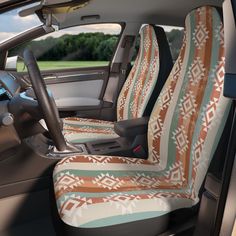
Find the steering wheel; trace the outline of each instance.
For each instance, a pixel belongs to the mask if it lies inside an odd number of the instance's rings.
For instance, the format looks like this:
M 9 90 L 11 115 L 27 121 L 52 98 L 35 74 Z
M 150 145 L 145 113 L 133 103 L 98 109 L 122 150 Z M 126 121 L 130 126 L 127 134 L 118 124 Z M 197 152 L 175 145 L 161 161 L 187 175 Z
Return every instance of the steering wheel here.
M 45 82 L 41 75 L 37 62 L 31 50 L 27 49 L 26 48 L 23 54 L 25 63 L 27 67 L 29 75 L 35 95 L 36 97 L 44 118 L 46 124 L 51 137 L 58 151 L 64 151 L 67 149 L 67 145 L 61 130 L 60 121 L 58 110 L 56 106 L 56 104 L 52 95 L 48 93 Z

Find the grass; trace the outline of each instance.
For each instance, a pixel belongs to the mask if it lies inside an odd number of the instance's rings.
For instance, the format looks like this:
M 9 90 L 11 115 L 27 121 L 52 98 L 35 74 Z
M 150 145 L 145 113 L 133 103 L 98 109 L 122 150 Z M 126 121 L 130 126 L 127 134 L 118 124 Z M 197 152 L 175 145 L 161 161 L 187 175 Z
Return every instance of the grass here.
M 109 62 L 105 61 L 38 61 L 38 63 L 40 70 L 53 70 L 60 69 L 75 68 L 92 67 L 105 66 L 109 64 Z M 17 69 L 18 72 L 26 71 L 26 68 L 24 68 L 24 63 L 22 62 L 18 62 Z

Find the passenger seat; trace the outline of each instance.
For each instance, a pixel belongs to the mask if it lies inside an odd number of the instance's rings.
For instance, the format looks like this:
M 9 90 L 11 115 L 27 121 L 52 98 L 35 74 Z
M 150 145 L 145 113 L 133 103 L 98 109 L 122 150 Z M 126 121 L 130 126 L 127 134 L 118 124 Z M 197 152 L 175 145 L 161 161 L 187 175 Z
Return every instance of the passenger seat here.
M 145 116 L 149 116 L 156 100 L 172 68 L 173 64 L 168 42 L 163 28 L 146 24 L 140 31 L 141 40 L 140 41 L 140 48 L 132 69 L 118 97 L 117 110 L 117 121 L 135 119 Z M 104 121 L 105 120 L 86 119 L 74 117 L 63 119 L 63 132 L 67 141 L 74 144 L 105 139 L 110 139 L 119 137 L 114 130 L 114 122 Z

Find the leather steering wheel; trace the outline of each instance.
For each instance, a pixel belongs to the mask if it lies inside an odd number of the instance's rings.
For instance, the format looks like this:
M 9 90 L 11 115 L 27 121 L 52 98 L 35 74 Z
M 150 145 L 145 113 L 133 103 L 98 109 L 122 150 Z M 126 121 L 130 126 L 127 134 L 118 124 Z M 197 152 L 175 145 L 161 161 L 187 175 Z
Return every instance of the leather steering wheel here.
M 58 151 L 65 151 L 67 148 L 66 142 L 62 133 L 60 124 L 60 120 L 58 110 L 56 106 L 56 104 L 52 95 L 48 93 L 45 82 L 41 75 L 37 62 L 33 54 L 29 49 L 25 49 L 23 56 L 24 56 L 24 60 L 28 70 L 29 75 L 35 95 L 36 97 L 44 118 L 46 124 L 51 137 Z

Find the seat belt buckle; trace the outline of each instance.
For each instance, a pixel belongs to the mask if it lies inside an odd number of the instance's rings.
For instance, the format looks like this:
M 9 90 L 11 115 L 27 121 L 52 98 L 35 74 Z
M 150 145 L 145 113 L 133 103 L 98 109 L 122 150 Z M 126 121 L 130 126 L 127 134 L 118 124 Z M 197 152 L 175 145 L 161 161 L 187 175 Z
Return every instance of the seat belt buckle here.
M 133 147 L 133 152 L 135 156 L 135 157 L 140 158 L 145 158 L 146 154 L 145 150 L 142 145 L 140 145 L 136 146 L 134 149 Z

